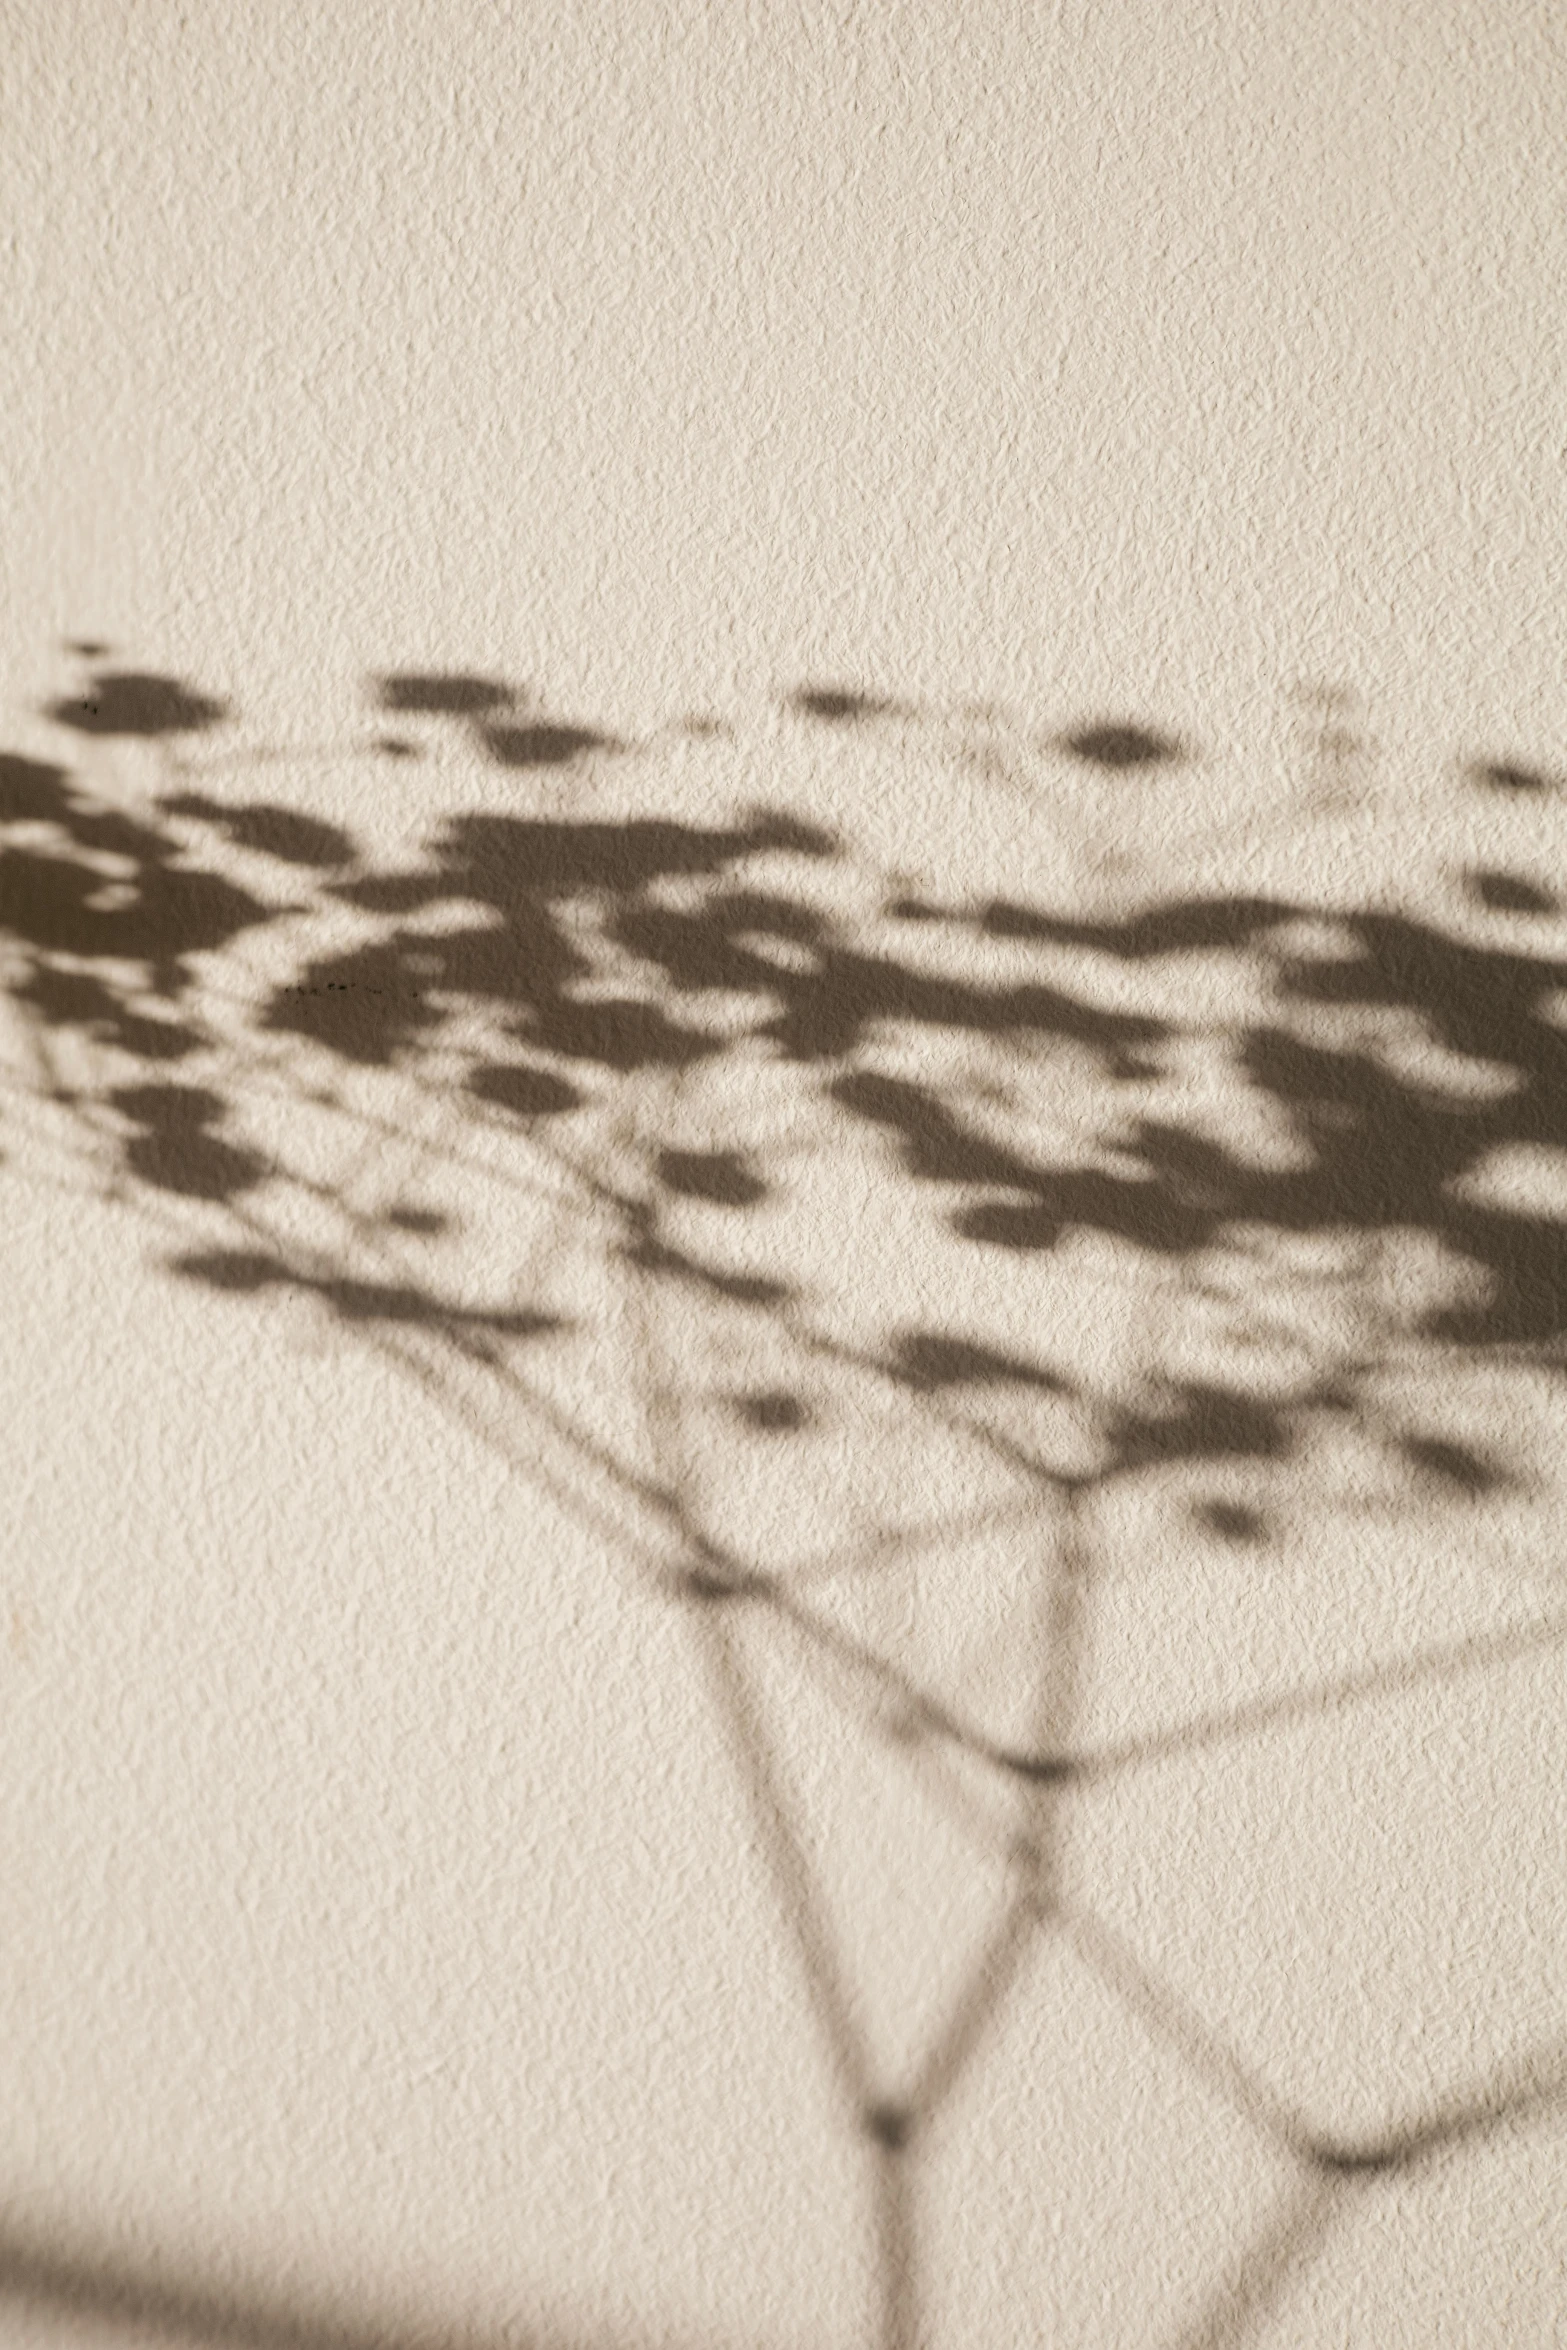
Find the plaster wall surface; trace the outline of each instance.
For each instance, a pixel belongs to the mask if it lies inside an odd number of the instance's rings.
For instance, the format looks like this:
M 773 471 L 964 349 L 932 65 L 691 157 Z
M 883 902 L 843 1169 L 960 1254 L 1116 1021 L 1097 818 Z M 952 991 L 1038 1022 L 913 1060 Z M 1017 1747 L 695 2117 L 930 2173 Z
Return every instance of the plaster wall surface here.
M 1567 32 L 1540 5 L 568 8 L 276 6 L 233 15 L 0 0 L 0 845 L 4 1924 L 0 1939 L 0 2339 L 53 2350 L 162 2345 L 1542 2344 L 1567 2326 L 1567 1837 L 1560 1472 L 1567 1293 L 1567 663 L 1563 663 Z

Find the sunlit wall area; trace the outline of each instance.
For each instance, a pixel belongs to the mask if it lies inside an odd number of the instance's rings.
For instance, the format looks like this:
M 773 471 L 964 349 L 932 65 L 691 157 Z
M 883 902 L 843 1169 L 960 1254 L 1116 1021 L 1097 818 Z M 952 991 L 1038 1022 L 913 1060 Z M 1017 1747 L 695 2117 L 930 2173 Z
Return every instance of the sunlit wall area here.
M 44 2350 L 823 2345 L 1551 2344 L 1567 2311 L 1567 1906 L 1560 1463 L 1567 1426 L 1567 400 L 1554 313 L 1567 272 L 1567 35 L 1543 6 L 566 9 L 273 7 L 254 23 L 21 0 L 0 11 L 0 599 L 0 1780 L 5 1786 L 0 2336 Z

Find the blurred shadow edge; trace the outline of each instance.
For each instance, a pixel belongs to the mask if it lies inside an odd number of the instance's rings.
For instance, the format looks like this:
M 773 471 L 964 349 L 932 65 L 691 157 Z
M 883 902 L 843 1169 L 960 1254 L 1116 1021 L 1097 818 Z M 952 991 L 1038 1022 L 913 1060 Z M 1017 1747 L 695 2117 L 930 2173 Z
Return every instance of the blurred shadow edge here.
M 487 2328 L 476 2320 L 364 2308 L 354 2314 L 324 2298 L 259 2292 L 149 2256 L 139 2262 L 67 2233 L 0 2224 L 0 2336 L 11 2339 L 9 2328 L 26 2309 L 34 2317 L 136 2330 L 137 2350 L 283 2350 L 637 2350 L 630 2340 L 574 2333 L 511 2321 Z

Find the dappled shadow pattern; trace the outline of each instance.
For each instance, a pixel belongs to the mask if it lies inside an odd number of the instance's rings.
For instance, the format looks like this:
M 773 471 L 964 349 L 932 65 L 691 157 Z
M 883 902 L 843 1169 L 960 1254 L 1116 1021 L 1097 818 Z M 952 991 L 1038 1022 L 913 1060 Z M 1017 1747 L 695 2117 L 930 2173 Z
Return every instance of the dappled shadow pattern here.
M 1059 1880 L 1055 1807 L 1074 1790 L 1418 1685 L 1441 1688 L 1567 1638 L 1567 1617 L 1286 1690 L 1096 1742 L 1080 1726 L 1103 1506 L 1150 1480 L 1218 1544 L 1260 1551 L 1308 1507 L 1296 1464 L 1347 1429 L 1380 1453 L 1399 1506 L 1443 1515 L 1527 1480 L 1502 1424 L 1478 1433 L 1446 1404 L 1478 1366 L 1560 1376 L 1567 1310 L 1567 1039 L 1558 1010 L 1567 960 L 1519 937 L 1555 903 L 1528 878 L 1485 867 L 1468 882 L 1479 931 L 1461 933 L 1406 907 L 1179 891 L 1107 914 L 1013 895 L 956 903 L 889 877 L 873 914 L 842 911 L 848 842 L 783 804 L 712 822 L 671 808 L 611 817 L 547 805 L 455 810 L 404 860 L 372 862 L 340 827 L 276 800 L 230 800 L 182 746 L 228 713 L 178 680 L 106 671 L 48 713 L 67 729 L 160 743 L 160 790 L 129 814 L 47 760 L 0 758 L 0 948 L 36 1092 L 79 1122 L 109 1183 L 170 1213 L 207 1215 L 166 1253 L 175 1274 L 230 1298 L 287 1296 L 392 1349 L 415 1337 L 486 1375 L 637 1528 L 638 1555 L 698 1617 L 715 1701 L 730 1731 L 840 2083 L 877 2171 L 888 2350 L 910 2350 L 920 2326 L 910 2166 L 1033 1942 L 1057 1932 L 1122 2003 L 1302 2172 L 1302 2201 L 1187 2339 L 1237 2343 L 1351 2192 L 1563 2096 L 1562 2049 L 1521 2079 L 1457 2086 L 1423 2118 L 1359 2136 L 1309 2123 Z M 909 1753 L 978 1766 L 1007 1792 L 1013 1889 L 1003 1919 L 914 2072 L 890 2087 L 864 2036 L 746 1676 L 744 1625 L 757 1623 Z M 832 1426 L 867 1446 L 984 1458 L 1043 1541 L 1027 1725 L 812 1592 L 816 1564 L 723 1512 L 724 1447 L 745 1447 L 814 1494 Z M 476 1295 L 397 1249 L 446 1245 L 456 1214 L 402 1196 L 367 1205 L 293 1165 L 282 1098 L 390 1132 L 415 1097 L 440 1104 L 439 1158 L 478 1136 L 565 1189 L 583 1246 L 633 1288 L 644 1322 L 675 1299 L 679 1344 L 637 1370 L 703 1457 L 618 1454 L 520 1367 L 582 1333 L 543 1273 L 533 1293 Z M 945 1253 L 947 1316 L 890 1309 L 870 1331 L 826 1316 L 789 1222 L 803 1165 L 845 1164 L 876 1205 Z M 494 678 L 401 672 L 375 681 L 378 710 L 452 729 L 519 790 L 646 757 L 619 734 L 546 716 Z M 1151 1296 L 1174 1329 L 1107 1374 L 1043 1316 L 1031 1345 L 986 1329 L 965 1301 L 965 1265 L 1047 1272 L 1088 1245 L 1124 1285 L 1105 1311 L 1135 1327 Z M 1149 779 L 1192 754 L 1172 736 L 1098 717 L 1051 734 L 1048 752 Z M 787 704 L 804 728 L 920 727 L 920 711 L 852 688 L 816 685 Z M 917 1533 L 900 1500 L 828 1562 L 847 1585 L 915 1556 Z M 340 1216 L 333 1241 L 298 1242 L 283 1207 L 309 1190 Z M 1231 1115 L 1221 1124 L 1174 1080 L 1202 1054 Z M 1497 792 L 1545 794 L 1545 776 L 1503 762 L 1469 772 Z M 270 949 L 216 1016 L 214 977 L 260 942 Z M 968 1540 L 958 1518 L 920 1542 Z

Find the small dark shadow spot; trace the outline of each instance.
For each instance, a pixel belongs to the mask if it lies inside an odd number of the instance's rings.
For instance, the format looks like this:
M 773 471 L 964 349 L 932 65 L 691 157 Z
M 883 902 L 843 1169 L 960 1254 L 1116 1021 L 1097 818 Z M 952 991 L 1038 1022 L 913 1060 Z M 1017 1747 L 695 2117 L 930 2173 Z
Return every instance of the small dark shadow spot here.
M 723 1296 L 736 1303 L 760 1306 L 775 1306 L 786 1302 L 793 1293 L 788 1284 L 766 1276 L 734 1274 L 708 1269 L 702 1277 L 714 1294 Z
M 751 1206 L 766 1196 L 768 1187 L 764 1181 L 746 1168 L 739 1155 L 733 1152 L 694 1153 L 663 1151 L 655 1164 L 658 1177 L 666 1187 L 682 1195 L 732 1207 Z
M 238 1294 L 250 1294 L 290 1278 L 282 1261 L 264 1253 L 220 1250 L 186 1254 L 172 1260 L 171 1269 L 186 1278 L 200 1281 L 211 1288 Z
M 97 677 L 83 694 L 50 703 L 46 714 L 77 732 L 105 736 L 154 737 L 209 728 L 227 715 L 227 704 L 199 694 L 171 677 L 140 673 L 109 673 Z
M 381 755 L 394 760 L 417 760 L 421 755 L 417 746 L 405 739 L 393 736 L 377 737 L 372 747 Z
M 511 689 L 498 680 L 469 673 L 390 673 L 374 680 L 380 708 L 403 714 L 473 716 L 507 706 L 514 700 Z
M 339 1277 L 301 1282 L 298 1286 L 316 1296 L 344 1320 L 356 1324 L 385 1323 L 404 1326 L 459 1327 L 513 1337 L 537 1337 L 553 1334 L 565 1326 L 557 1316 L 526 1311 L 475 1310 L 450 1305 L 410 1284 L 371 1282 Z
M 553 1072 L 532 1066 L 496 1063 L 475 1070 L 467 1083 L 470 1093 L 523 1119 L 557 1115 L 578 1107 L 583 1098 L 579 1090 Z
M 1116 1415 L 1111 1435 L 1118 1457 L 1125 1466 L 1228 1457 L 1274 1459 L 1289 1457 L 1295 1437 L 1286 1413 L 1266 1399 L 1237 1391 L 1190 1384 L 1179 1389 L 1167 1409 L 1153 1414 L 1130 1410 Z
M 1396 2150 L 1372 2148 L 1360 2150 L 1323 2144 L 1311 2148 L 1313 2159 L 1322 2170 L 1341 2177 L 1368 2176 L 1387 2171 L 1396 2166 L 1400 2156 Z
M 942 919 L 940 910 L 917 898 L 911 897 L 900 897 L 890 901 L 884 909 L 889 918 L 908 922 L 927 923 Z
M 435 1236 L 450 1229 L 450 1219 L 437 1211 L 417 1208 L 412 1206 L 399 1206 L 389 1210 L 385 1221 L 396 1229 L 420 1236 Z
M 753 1391 L 734 1398 L 734 1408 L 738 1417 L 748 1426 L 763 1432 L 780 1433 L 797 1430 L 806 1424 L 809 1416 L 800 1399 L 786 1391 Z
M 747 1596 L 754 1590 L 754 1579 L 743 1575 L 727 1575 L 708 1568 L 697 1568 L 688 1571 L 681 1584 L 686 1596 L 699 1603 L 712 1604 Z
M 899 1335 L 887 1364 L 893 1375 L 916 1387 L 935 1389 L 963 1385 L 1022 1385 L 1059 1393 L 1063 1384 L 1057 1377 L 1026 1361 L 955 1336 L 932 1332 L 910 1331 Z
M 1474 1494 L 1492 1491 L 1506 1483 L 1506 1478 L 1496 1466 L 1465 1445 L 1437 1438 L 1406 1436 L 1401 1439 L 1399 1448 L 1409 1463 L 1426 1475 Z
M 1058 745 L 1079 758 L 1103 767 L 1118 770 L 1172 761 L 1181 756 L 1181 746 L 1171 738 L 1131 725 L 1103 722 L 1060 737 Z
M 1506 792 L 1522 794 L 1542 793 L 1550 788 L 1550 779 L 1540 771 L 1509 762 L 1473 762 L 1467 771 L 1471 780 L 1479 785 Z
M 838 854 L 839 842 L 830 832 L 786 811 L 762 807 L 748 811 L 744 845 L 750 852 L 782 851 L 818 858 L 829 858 Z
M 590 750 L 619 748 L 614 739 L 593 729 L 563 725 L 542 724 L 523 727 L 486 727 L 484 734 L 486 746 L 497 762 L 508 767 L 527 768 L 567 765 Z
M 866 2109 L 862 2120 L 866 2134 L 887 2151 L 896 2153 L 905 2149 L 912 2133 L 913 2118 L 907 2109 L 890 2103 L 878 2103 Z
M 1238 1545 L 1253 1545 L 1262 1541 L 1267 1533 L 1267 1520 L 1263 1513 L 1251 1506 L 1220 1500 L 1209 1500 L 1196 1505 L 1193 1514 L 1197 1521 L 1227 1541 Z
M 991 1246 L 1028 1251 L 1055 1249 L 1064 1231 L 1064 1220 L 1041 1206 L 1006 1203 L 985 1203 L 954 1214 L 951 1227 L 963 1238 Z
M 1537 915 L 1546 915 L 1557 911 L 1559 902 L 1548 892 L 1521 877 L 1492 869 L 1471 871 L 1466 877 L 1470 892 L 1490 910 Z
M 790 698 L 790 706 L 802 715 L 829 723 L 842 724 L 887 714 L 893 706 L 885 700 L 846 687 L 821 686 L 800 688 Z

